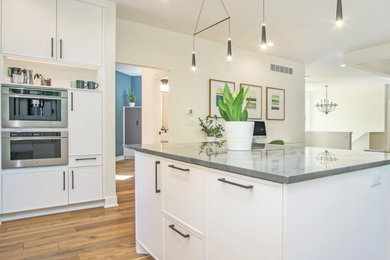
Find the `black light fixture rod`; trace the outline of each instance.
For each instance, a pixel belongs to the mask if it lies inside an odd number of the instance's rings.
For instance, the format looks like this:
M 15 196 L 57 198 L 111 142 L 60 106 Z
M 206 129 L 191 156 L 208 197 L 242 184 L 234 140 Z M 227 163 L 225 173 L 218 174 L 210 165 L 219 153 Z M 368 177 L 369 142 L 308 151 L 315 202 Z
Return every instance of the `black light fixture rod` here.
M 221 23 L 227 21 L 225 20 L 230 20 L 230 17 L 227 17 L 223 19 L 203 29 L 194 33 L 194 37 L 195 36 L 200 33 L 213 27 Z

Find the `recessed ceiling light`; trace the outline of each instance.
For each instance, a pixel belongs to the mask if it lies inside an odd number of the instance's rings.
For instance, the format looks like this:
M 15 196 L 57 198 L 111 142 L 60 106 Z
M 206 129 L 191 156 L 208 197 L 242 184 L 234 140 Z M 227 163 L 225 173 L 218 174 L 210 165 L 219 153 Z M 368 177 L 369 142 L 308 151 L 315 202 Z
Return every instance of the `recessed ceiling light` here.
M 344 64 L 340 64 L 340 67 L 346 67 L 348 65 Z
M 309 75 L 305 75 L 305 79 L 309 79 L 311 77 Z

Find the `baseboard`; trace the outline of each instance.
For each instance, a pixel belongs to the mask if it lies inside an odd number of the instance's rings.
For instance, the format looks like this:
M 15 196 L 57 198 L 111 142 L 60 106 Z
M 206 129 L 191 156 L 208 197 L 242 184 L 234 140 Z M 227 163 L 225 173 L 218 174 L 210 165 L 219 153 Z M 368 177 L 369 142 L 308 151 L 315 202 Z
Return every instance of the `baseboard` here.
M 104 201 L 100 200 L 101 201 L 95 201 L 91 202 L 68 205 L 57 207 L 41 209 L 35 210 L 4 214 L 0 216 L 0 218 L 1 222 L 29 218 L 41 216 L 61 213 L 86 209 L 100 207 L 104 206 Z
M 105 202 L 104 207 L 105 208 L 117 207 L 118 205 L 117 200 L 117 196 L 111 196 L 113 197 L 109 197 L 105 198 Z
M 123 155 L 119 156 L 116 156 L 116 161 L 120 161 L 125 159 L 125 156 Z

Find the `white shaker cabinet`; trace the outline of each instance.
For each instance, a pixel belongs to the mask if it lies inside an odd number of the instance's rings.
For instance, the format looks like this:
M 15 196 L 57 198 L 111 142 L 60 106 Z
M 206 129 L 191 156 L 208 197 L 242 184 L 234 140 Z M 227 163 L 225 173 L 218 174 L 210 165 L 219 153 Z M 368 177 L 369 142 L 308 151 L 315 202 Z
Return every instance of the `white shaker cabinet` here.
M 86 202 L 91 201 L 102 200 L 103 198 L 102 170 L 102 166 L 91 166 L 87 167 L 83 167 L 69 168 L 69 204 Z
M 58 60 L 71 63 L 77 63 L 91 65 L 101 65 L 102 61 L 102 50 L 103 28 L 103 9 L 102 7 L 75 0 L 57 0 L 57 56 Z
M 56 53 L 56 0 L 2 0 L 1 5 L 2 3 L 2 53 L 7 54 L 29 57 L 51 60 L 55 59 Z
M 53 170 L 46 170 L 19 172 L 14 172 L 2 173 L 3 213 L 8 213 L 32 210 L 51 207 L 66 205 L 68 204 L 68 175 L 67 171 L 61 169 Z
M 207 259 L 215 259 L 234 260 L 238 259 L 255 260 L 259 259 L 282 260 L 283 245 L 282 241 L 282 224 L 283 208 L 282 185 L 275 183 L 263 182 L 260 180 L 232 177 L 228 175 L 207 172 L 206 177 L 207 201 L 206 217 L 207 225 Z
M 161 162 L 160 158 L 136 152 L 135 155 L 135 179 L 136 193 L 135 197 L 136 213 L 136 232 L 137 252 L 142 253 L 139 246 L 142 246 L 144 250 L 147 250 L 155 258 L 162 260 L 163 258 L 163 225 L 162 202 L 162 193 L 165 190 L 161 190 Z
M 102 93 L 98 91 L 94 91 L 71 89 L 73 90 L 68 91 L 68 120 L 69 142 L 69 156 L 80 156 L 97 155 L 102 154 Z

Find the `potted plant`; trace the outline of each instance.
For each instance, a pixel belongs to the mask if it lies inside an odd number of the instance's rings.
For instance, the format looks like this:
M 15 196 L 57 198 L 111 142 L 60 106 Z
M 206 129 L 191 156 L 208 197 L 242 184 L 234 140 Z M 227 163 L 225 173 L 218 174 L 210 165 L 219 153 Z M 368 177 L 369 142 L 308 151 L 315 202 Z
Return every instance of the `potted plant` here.
M 223 131 L 225 130 L 221 124 L 217 122 L 217 117 L 214 118 L 216 118 L 215 129 L 215 133 L 216 141 L 220 142 L 221 140 L 222 142 L 223 135 Z
M 129 105 L 130 107 L 134 107 L 135 106 L 136 98 L 135 93 L 133 92 L 129 89 L 127 97 L 129 101 Z
M 249 91 L 249 87 L 245 91 L 242 87 L 238 93 L 235 92 L 232 94 L 226 83 L 223 92 L 223 98 L 220 98 L 219 103 L 219 110 L 222 117 L 225 121 L 225 126 L 228 150 L 251 150 L 252 140 L 253 138 L 254 122 L 248 122 L 248 113 L 247 109 L 249 101 L 243 109 L 243 105 L 245 98 Z
M 199 119 L 200 124 L 201 128 L 202 129 L 200 130 L 206 134 L 207 142 L 213 142 L 216 140 L 215 133 L 215 126 L 212 119 L 211 120 L 209 116 L 207 116 L 204 120 L 200 118 Z

